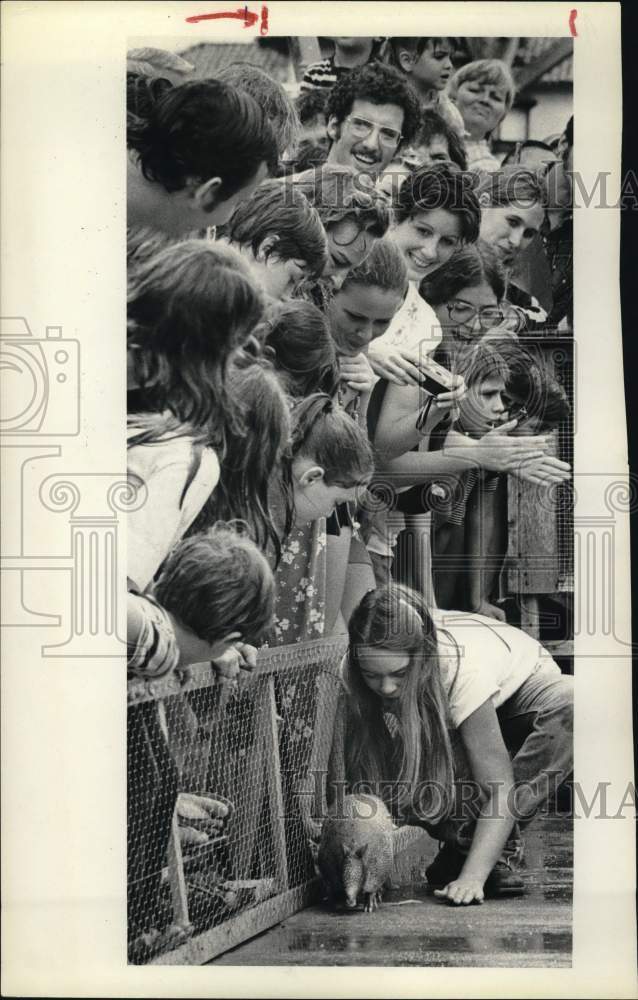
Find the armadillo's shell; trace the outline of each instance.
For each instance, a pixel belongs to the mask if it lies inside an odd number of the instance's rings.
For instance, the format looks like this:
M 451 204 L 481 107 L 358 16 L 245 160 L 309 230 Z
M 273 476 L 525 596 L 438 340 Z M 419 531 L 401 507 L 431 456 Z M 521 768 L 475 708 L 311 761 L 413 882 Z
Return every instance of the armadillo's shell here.
M 355 851 L 368 844 L 365 860 L 366 878 L 364 892 L 375 892 L 390 878 L 393 861 L 393 837 L 394 829 L 391 817 L 382 801 L 370 795 L 345 796 L 341 817 L 330 816 L 324 821 L 318 854 L 318 868 L 327 885 L 338 891 L 342 890 L 343 847 L 347 846 Z M 369 809 L 372 799 L 376 808 L 376 814 L 369 818 L 354 818 L 353 813 L 357 804 L 359 799 L 359 811 L 364 812 Z

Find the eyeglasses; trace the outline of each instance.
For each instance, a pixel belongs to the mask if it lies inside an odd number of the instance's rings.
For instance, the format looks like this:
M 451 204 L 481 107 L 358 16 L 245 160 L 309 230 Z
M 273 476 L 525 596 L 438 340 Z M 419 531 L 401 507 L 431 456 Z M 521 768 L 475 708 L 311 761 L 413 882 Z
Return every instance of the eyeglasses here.
M 468 323 L 474 320 L 478 315 L 479 323 L 483 329 L 488 329 L 493 326 L 498 326 L 503 322 L 504 314 L 500 308 L 490 306 L 478 308 L 461 300 L 456 300 L 447 304 L 448 313 L 452 321 L 460 323 Z
M 334 223 L 329 227 L 330 237 L 335 245 L 342 247 L 352 246 L 362 234 L 365 238 L 373 239 L 373 236 L 365 226 L 352 217 L 347 217 L 338 222 Z
M 375 129 L 378 131 L 379 141 L 381 145 L 395 147 L 399 144 L 402 138 L 402 134 L 400 131 L 360 117 L 350 115 L 345 120 L 348 124 L 352 136 L 359 139 L 366 139 Z

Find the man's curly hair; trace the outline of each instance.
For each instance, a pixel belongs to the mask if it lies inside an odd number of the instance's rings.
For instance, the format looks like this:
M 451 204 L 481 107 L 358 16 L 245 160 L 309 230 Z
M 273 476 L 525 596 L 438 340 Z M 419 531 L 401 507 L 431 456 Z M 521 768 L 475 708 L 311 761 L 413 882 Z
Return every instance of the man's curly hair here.
M 327 106 L 328 117 L 335 117 L 340 124 L 351 113 L 355 99 L 366 100 L 378 105 L 385 104 L 397 105 L 404 111 L 404 119 L 402 129 L 402 142 L 410 142 L 416 132 L 420 121 L 420 110 L 418 101 L 402 75 L 392 67 L 377 63 L 370 63 L 343 76 L 332 89 Z

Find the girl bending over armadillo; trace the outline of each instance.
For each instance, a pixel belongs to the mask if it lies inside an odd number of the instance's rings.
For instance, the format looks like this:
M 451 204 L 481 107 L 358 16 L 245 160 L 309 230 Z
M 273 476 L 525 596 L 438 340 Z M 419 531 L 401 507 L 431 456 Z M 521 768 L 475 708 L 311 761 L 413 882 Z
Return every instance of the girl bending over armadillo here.
M 338 714 L 329 770 L 331 780 L 345 780 L 350 790 L 374 792 L 384 798 L 402 822 L 421 825 L 443 845 L 427 872 L 428 882 L 438 896 L 456 904 L 482 903 L 484 898 L 521 894 L 525 888 L 513 865 L 522 857 L 521 830 L 572 771 L 573 678 L 565 675 L 539 643 L 515 627 L 474 614 L 435 611 L 435 621 L 417 592 L 394 585 L 367 593 L 352 615 L 349 627 L 350 646 L 342 668 L 347 695 Z

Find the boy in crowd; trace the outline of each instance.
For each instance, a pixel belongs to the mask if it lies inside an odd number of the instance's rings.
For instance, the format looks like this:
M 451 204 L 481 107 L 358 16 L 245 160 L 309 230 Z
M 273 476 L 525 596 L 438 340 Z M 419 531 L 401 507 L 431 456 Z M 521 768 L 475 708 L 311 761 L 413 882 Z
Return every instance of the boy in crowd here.
M 318 213 L 301 192 L 275 180 L 262 183 L 249 199 L 239 206 L 230 222 L 218 231 L 218 238 L 223 239 L 240 252 L 248 264 L 255 279 L 270 298 L 277 300 L 290 298 L 303 281 L 318 278 L 325 269 L 328 259 L 326 234 Z
M 274 581 L 267 560 L 251 540 L 222 525 L 205 535 L 194 536 L 178 544 L 161 568 L 152 594 L 127 593 L 127 670 L 129 677 L 152 681 L 193 664 L 209 661 L 220 682 L 236 682 L 242 670 L 250 672 L 255 664 L 255 645 L 271 625 L 274 606 Z M 167 741 L 167 723 L 163 702 L 150 700 L 128 710 L 128 840 L 129 920 L 132 960 L 146 960 L 154 952 L 179 941 L 180 929 L 163 918 L 158 892 L 178 796 L 180 777 Z
M 354 71 L 339 81 L 332 91 L 328 103 L 328 137 L 331 142 L 327 163 L 346 166 L 375 178 L 384 171 L 396 154 L 402 143 L 409 143 L 416 132 L 419 122 L 419 107 L 410 87 L 395 68 L 376 63 Z
M 301 142 L 306 141 L 316 143 L 326 140 L 327 112 L 328 93 L 320 88 L 301 92 L 295 101 L 295 105 L 301 126 L 300 137 Z
M 300 125 L 298 115 L 293 102 L 281 85 L 262 69 L 247 62 L 234 62 L 215 73 L 215 78 L 239 89 L 250 95 L 260 106 L 274 133 L 280 159 L 287 153 L 294 156 L 300 137 Z
M 436 599 L 439 606 L 474 611 L 504 621 L 504 611 L 493 603 L 500 570 L 508 545 L 505 486 L 505 476 L 470 468 L 447 482 L 446 500 L 437 504 L 433 514 L 432 537 L 433 571 Z M 462 362 L 459 370 L 465 381 L 467 393 L 459 402 L 459 416 L 445 444 L 453 446 L 458 434 L 478 440 L 492 432 L 510 435 L 547 435 L 569 416 L 569 406 L 564 391 L 540 361 L 536 361 L 515 339 L 504 339 L 496 332 L 484 338 Z M 547 454 L 543 464 L 544 471 L 567 478 L 570 467 Z
M 443 92 L 454 71 L 451 55 L 454 47 L 453 39 L 441 37 L 421 37 L 412 36 L 387 38 L 384 55 L 389 64 L 395 66 L 408 79 L 423 110 L 436 110 L 461 139 L 465 133 L 465 125 L 458 109 Z

